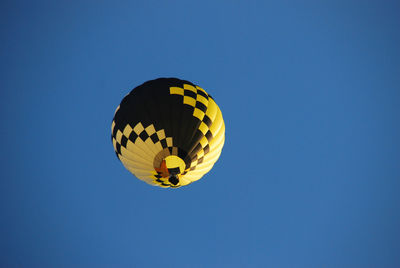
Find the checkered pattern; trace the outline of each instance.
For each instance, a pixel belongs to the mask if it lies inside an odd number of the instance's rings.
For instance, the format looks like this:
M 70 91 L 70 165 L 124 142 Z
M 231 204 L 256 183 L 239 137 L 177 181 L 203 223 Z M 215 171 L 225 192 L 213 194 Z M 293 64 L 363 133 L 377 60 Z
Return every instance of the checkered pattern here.
M 197 86 L 193 86 L 188 84 L 183 84 L 183 88 L 177 87 L 170 87 L 170 94 L 183 96 L 183 103 L 191 106 L 194 108 L 193 115 L 193 116 L 197 117 L 200 121 L 202 121 L 205 115 L 207 108 L 210 96 L 201 88 Z
M 198 180 L 210 170 L 220 155 L 224 142 L 225 128 L 221 112 L 212 97 L 201 88 L 183 80 L 170 79 L 160 79 L 153 82 L 159 90 L 160 97 L 152 100 L 151 105 L 160 107 L 158 111 L 168 110 L 170 103 L 178 106 L 185 113 L 180 116 L 177 109 L 169 115 L 168 120 L 158 124 L 159 119 L 157 113 L 147 115 L 137 112 L 133 113 L 129 105 L 141 106 L 136 96 L 129 93 L 126 97 L 127 101 L 123 101 L 116 109 L 111 129 L 113 146 L 117 156 L 124 166 L 139 179 L 149 184 L 166 188 L 170 187 L 177 188 L 191 183 Z M 167 173 L 164 161 L 169 155 L 175 155 L 185 162 L 184 172 L 182 164 L 178 167 L 180 173 L 178 183 L 176 183 L 176 178 Z M 173 137 L 167 137 L 166 134 L 176 133 L 178 127 L 183 127 L 182 132 L 178 131 L 178 140 L 173 141 Z M 185 128 L 178 123 L 186 120 L 188 128 L 185 133 Z M 161 84 L 165 80 L 169 83 L 165 87 Z M 138 122 L 145 117 L 146 123 Z M 171 169 L 176 168 L 170 164 Z M 137 90 L 143 90 L 139 86 Z M 179 122 L 174 119 L 180 118 Z M 170 174 L 178 173 L 177 171 Z
M 198 164 L 202 163 L 205 154 L 207 154 L 210 149 L 208 143 L 212 140 L 213 136 L 210 130 L 212 123 L 211 119 L 206 114 L 209 101 L 212 97 L 205 92 L 205 90 L 197 86 L 193 86 L 188 84 L 184 84 L 183 88 L 177 87 L 170 87 L 170 94 L 183 96 L 183 103 L 190 106 L 194 107 L 193 116 L 199 119 L 200 123 L 198 129 L 203 136 L 199 144 L 195 147 L 193 151 L 198 153 L 193 159 L 189 169 L 184 174 L 190 171 L 195 169 Z
M 115 128 L 115 124 L 113 121 L 112 128 L 112 139 L 115 151 L 118 157 L 121 155 L 121 146 L 126 148 L 128 140 L 134 143 L 140 138 L 144 143 L 149 138 L 156 146 L 158 142 L 164 148 L 172 147 L 172 137 L 166 137 L 164 130 L 155 131 L 153 124 L 150 125 L 145 128 L 140 121 L 133 129 L 128 123 L 122 132 L 120 129 Z
M 181 186 L 179 185 L 174 185 L 169 182 L 169 178 L 163 178 L 159 173 L 158 175 L 154 175 L 155 178 L 157 178 L 153 181 L 156 182 L 159 186 L 164 187 L 178 188 Z
M 115 127 L 115 123 L 113 121 L 112 128 L 112 140 L 116 154 L 118 158 L 123 155 L 121 151 L 121 147 L 126 148 L 129 141 L 135 144 L 139 139 L 145 142 L 149 140 L 149 138 L 155 147 L 159 147 L 158 142 L 164 150 L 159 154 L 164 154 L 164 156 L 173 154 L 176 155 L 178 154 L 178 148 L 173 146 L 173 139 L 170 137 L 166 137 L 164 130 L 157 131 L 152 124 L 145 128 L 140 121 L 133 129 L 128 123 L 125 127 L 123 131 Z M 153 182 L 158 185 L 162 187 L 168 187 L 177 188 L 181 185 L 174 185 L 169 182 L 168 178 L 163 178 L 159 172 L 153 175 Z M 160 162 L 155 165 L 159 166 Z

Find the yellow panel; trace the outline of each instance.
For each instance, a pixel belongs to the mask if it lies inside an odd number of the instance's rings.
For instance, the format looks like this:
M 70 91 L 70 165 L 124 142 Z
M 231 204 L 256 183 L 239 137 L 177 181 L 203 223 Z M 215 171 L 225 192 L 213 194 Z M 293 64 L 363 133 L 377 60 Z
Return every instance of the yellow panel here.
M 153 159 L 153 157 L 151 153 L 146 150 L 144 150 L 137 145 L 128 140 L 127 143 L 126 149 L 133 154 L 138 157 L 144 159 L 150 163 L 152 163 Z
M 216 144 L 215 144 L 213 149 L 207 154 L 205 158 L 205 162 L 207 162 L 214 158 L 216 156 L 221 153 L 225 140 L 224 137 L 218 142 L 220 143 Z
M 151 172 L 155 169 L 151 166 L 142 164 L 131 160 L 122 155 L 121 154 L 120 159 L 122 163 L 123 161 L 124 165 L 129 165 L 127 166 L 131 167 L 135 174 L 140 172 L 142 173 L 146 172 L 147 173 Z
M 121 147 L 121 155 L 125 158 L 131 161 L 136 163 L 136 165 L 141 167 L 145 167 L 148 169 L 152 168 L 152 164 L 151 162 L 132 152 L 123 147 Z
M 140 139 L 136 139 L 135 146 L 137 147 L 142 151 L 146 152 L 146 155 L 148 155 L 150 159 L 151 163 L 153 160 L 155 155 L 154 154 L 152 151 L 150 151 L 146 144 Z
M 220 154 L 216 154 L 212 159 L 210 157 L 210 161 L 204 162 L 196 166 L 196 169 L 192 171 L 192 172 L 190 175 L 202 174 L 203 175 L 210 171 L 215 163 L 218 159 Z
M 204 116 L 204 112 L 197 108 L 195 108 L 193 113 L 193 117 L 194 116 L 200 119 L 201 120 L 203 120 Z
M 157 130 L 157 135 L 160 141 L 161 140 L 165 138 L 165 133 L 163 129 L 158 131 Z
M 167 145 L 168 147 L 172 147 L 173 145 L 173 141 L 171 137 L 167 137 L 166 139 Z
M 222 139 L 220 143 L 212 150 L 206 155 L 205 155 L 203 163 L 202 163 L 195 169 L 200 169 L 203 167 L 199 167 L 205 165 L 213 164 L 217 161 L 219 156 L 221 153 L 224 143 L 224 139 Z
M 173 94 L 184 95 L 184 90 L 183 88 L 175 87 L 170 87 L 170 94 Z
M 225 134 L 224 125 L 221 129 L 220 127 L 220 131 L 217 132 L 213 138 L 209 143 L 211 149 L 213 150 L 215 147 L 215 146 L 219 144 L 222 139 L 224 139 Z
M 180 177 L 180 183 L 178 183 L 182 186 L 184 186 L 190 184 L 192 181 L 187 178 L 186 175 Z
M 202 103 L 207 107 L 208 105 L 208 100 L 203 96 L 199 94 L 198 94 L 196 98 L 196 100 Z
M 201 150 L 197 153 L 197 158 L 199 159 L 204 156 L 204 152 L 205 151 Z
M 139 122 L 134 128 L 135 133 L 139 135 L 144 129 L 143 125 Z
M 199 174 L 195 174 L 193 175 L 188 173 L 188 174 L 185 175 L 186 179 L 191 181 L 192 182 L 196 181 L 200 179 L 201 179 L 204 174 L 205 173 Z
M 183 172 L 185 168 L 185 162 L 179 157 L 175 155 L 170 155 L 165 158 L 166 167 L 169 169 L 175 168 L 178 167 L 181 173 L 182 172 Z
M 202 168 L 203 169 L 198 169 L 198 168 L 200 165 L 196 167 L 196 169 L 185 175 L 188 175 L 191 180 L 194 180 L 191 178 L 195 177 L 200 176 L 200 177 L 204 175 L 212 168 L 213 164 L 210 164 L 205 168 L 204 164 Z
M 204 122 L 201 122 L 200 126 L 198 128 L 203 134 L 204 135 L 207 133 L 209 128 L 208 127 Z
M 135 175 L 137 178 L 147 183 L 148 184 L 155 186 L 157 185 L 157 184 L 153 182 L 153 180 L 152 176 L 139 175 Z
M 206 137 L 205 136 L 201 138 L 200 143 L 202 146 L 203 149 L 207 144 L 208 146 L 208 141 Z
M 155 128 L 154 127 L 152 123 L 151 125 L 150 125 L 145 129 L 148 135 L 150 136 L 156 132 Z
M 188 174 L 186 174 L 190 176 L 189 177 L 190 180 L 195 181 L 200 179 L 201 178 L 212 169 L 213 165 L 210 165 L 208 169 L 204 169 L 200 171 L 197 171 L 197 169 L 193 171 L 192 172 L 190 175 Z
M 196 103 L 196 100 L 193 98 L 188 96 L 184 96 L 183 103 L 186 104 L 190 105 L 194 107 L 195 107 Z
M 128 124 L 127 124 L 124 129 L 123 132 L 123 134 L 127 137 L 129 137 L 132 131 L 132 129 L 130 125 Z
M 115 121 L 113 121 L 112 124 L 111 128 L 111 132 L 112 134 L 115 126 Z
M 209 99 L 209 102 L 207 108 L 206 114 L 211 120 L 212 121 L 213 121 L 217 113 L 218 109 L 218 107 L 215 102 L 211 99 Z
M 149 151 L 150 150 L 152 153 L 153 151 L 154 157 L 159 151 L 151 139 L 150 138 L 146 140 L 145 143 Z
M 203 174 L 203 175 L 209 172 L 217 161 L 219 159 L 220 153 L 217 154 L 217 155 L 212 158 L 213 159 L 204 163 L 199 164 L 196 168 L 191 175 L 199 174 Z
M 114 150 L 117 151 L 116 145 L 116 141 L 115 138 L 112 139 Z
M 121 161 L 122 163 L 127 170 L 131 173 L 138 178 L 143 177 L 149 177 L 153 175 L 149 172 L 144 171 L 135 169 L 134 167 L 130 166 L 125 162 L 122 159 Z
M 116 139 L 118 143 L 121 143 L 121 139 L 123 134 L 122 133 L 119 129 L 116 134 Z
M 120 104 L 116 109 L 114 113 L 114 117 L 115 115 L 120 108 Z
M 159 152 L 163 150 L 163 148 L 160 141 L 159 141 L 154 144 L 154 145 L 158 153 Z
M 190 90 L 196 93 L 197 93 L 197 89 L 191 85 L 187 84 L 184 84 L 183 87 L 185 89 Z
M 221 112 L 219 110 L 210 128 L 211 131 L 213 135 L 218 132 L 218 131 L 222 126 L 224 124 Z
M 217 147 L 212 150 L 206 155 L 205 154 L 203 162 L 197 165 L 195 170 L 191 171 L 190 175 L 197 174 L 195 173 L 200 173 L 204 174 L 208 172 L 216 162 L 218 159 L 221 153 L 224 144 L 224 140 L 223 138 Z
M 190 167 L 191 168 L 197 165 L 197 159 L 196 161 L 192 161 Z

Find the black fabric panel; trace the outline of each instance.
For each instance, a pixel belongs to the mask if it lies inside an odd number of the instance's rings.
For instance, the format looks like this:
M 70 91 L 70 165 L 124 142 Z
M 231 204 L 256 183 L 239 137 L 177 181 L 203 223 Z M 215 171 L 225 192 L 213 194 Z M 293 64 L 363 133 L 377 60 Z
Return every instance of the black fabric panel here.
M 155 133 L 150 136 L 150 137 L 152 141 L 154 144 L 158 142 L 159 140 L 157 133 Z
M 207 108 L 204 104 L 200 102 L 196 102 L 196 108 L 197 108 L 204 112 L 205 113 L 207 109 Z
M 205 155 L 209 152 L 210 148 L 208 144 L 203 148 L 204 152 L 204 156 Z
M 211 119 L 206 115 L 205 115 L 203 119 L 203 121 L 208 127 L 209 129 L 211 127 L 212 123 Z
M 118 143 L 116 143 L 116 152 L 119 154 L 121 154 L 121 145 Z
M 178 148 L 178 157 L 182 158 L 180 159 L 185 159 L 187 155 L 187 152 L 183 150 L 180 148 Z
M 149 136 L 146 131 L 142 131 L 139 136 L 143 141 L 147 141 L 146 140 Z
M 194 92 L 190 90 L 186 89 L 184 91 L 184 95 L 187 96 L 191 97 L 196 100 L 197 94 Z
M 170 112 L 167 124 L 172 134 L 173 140 L 173 146 L 180 146 L 180 140 L 178 136 L 179 128 L 179 118 L 181 105 L 180 103 L 184 100 L 181 100 L 183 96 L 177 95 L 172 95 L 169 99 L 168 101 L 170 105 Z
M 121 139 L 121 146 L 126 147 L 128 139 L 128 138 L 123 135 Z
M 208 130 L 205 136 L 206 136 L 206 137 L 208 141 L 208 142 L 212 142 L 211 141 L 213 138 L 213 136 L 210 130 Z
M 164 139 L 160 141 L 163 149 L 164 149 L 168 147 L 167 144 L 166 139 Z
M 182 122 L 180 126 L 180 130 L 179 130 L 182 140 L 182 144 L 181 148 L 186 151 L 190 150 L 191 144 L 191 138 L 195 132 L 197 128 L 197 126 L 199 122 L 198 118 L 197 118 L 193 116 L 194 109 L 195 108 L 189 105 L 184 105 L 182 108 Z

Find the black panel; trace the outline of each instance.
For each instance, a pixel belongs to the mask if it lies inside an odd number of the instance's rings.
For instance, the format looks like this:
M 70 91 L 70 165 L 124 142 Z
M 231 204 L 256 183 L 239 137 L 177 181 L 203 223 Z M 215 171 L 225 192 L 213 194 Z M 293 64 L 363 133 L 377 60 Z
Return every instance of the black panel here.
M 144 142 L 149 136 L 146 131 L 142 131 L 139 135 L 139 136 Z
M 196 100 L 197 94 L 194 92 L 190 90 L 185 89 L 184 92 L 184 96 L 188 96 L 191 97 Z
M 203 148 L 204 154 L 207 154 L 209 152 L 210 148 L 208 144 Z
M 167 148 L 168 147 L 167 144 L 166 139 L 164 139 L 160 141 L 161 144 L 163 148 Z
M 112 135 L 114 137 L 116 137 L 117 132 L 120 126 L 115 125 L 113 130 Z
M 210 128 L 212 124 L 212 122 L 210 118 L 206 115 L 205 115 L 202 121 L 209 127 L 207 128 Z
M 155 133 L 150 136 L 150 137 L 152 141 L 154 144 L 158 142 L 159 140 L 157 133 Z
M 169 178 L 169 182 L 174 185 L 177 185 L 179 182 L 179 178 L 176 176 L 170 176 Z
M 194 107 L 185 104 L 182 108 L 182 117 L 179 131 L 182 142 L 181 148 L 186 151 L 190 150 L 191 145 L 191 141 L 194 134 L 200 121 L 199 119 L 193 116 L 194 108 Z
M 180 171 L 179 167 L 174 168 L 168 169 L 169 173 L 173 175 L 179 174 L 180 172 Z
M 121 154 L 121 145 L 118 143 L 116 143 L 116 152 L 119 154 Z
M 183 150 L 180 148 L 178 148 L 178 157 L 182 158 L 180 159 L 185 159 L 187 155 L 187 152 Z
M 205 113 L 207 109 L 207 107 L 202 103 L 198 101 L 197 103 L 196 101 L 196 106 L 195 107 L 199 109 Z
M 213 138 L 213 136 L 210 130 L 205 134 L 207 135 L 205 135 L 208 141 L 210 142 Z
M 126 146 L 128 139 L 128 138 L 123 135 L 121 139 L 121 144 L 123 147 L 127 147 Z

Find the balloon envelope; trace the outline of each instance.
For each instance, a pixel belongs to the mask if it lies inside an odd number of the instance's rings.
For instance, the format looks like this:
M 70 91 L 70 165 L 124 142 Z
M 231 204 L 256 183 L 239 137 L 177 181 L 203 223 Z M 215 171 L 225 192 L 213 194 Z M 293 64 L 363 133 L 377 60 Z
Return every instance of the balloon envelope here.
M 161 78 L 154 80 L 148 81 L 135 88 L 122 100 L 115 113 L 111 128 L 113 145 L 117 156 L 124 166 L 139 179 L 144 181 L 148 184 L 175 188 L 189 184 L 199 179 L 211 169 L 220 156 L 225 138 L 225 126 L 221 111 L 211 96 L 202 88 L 188 81 L 172 78 Z

